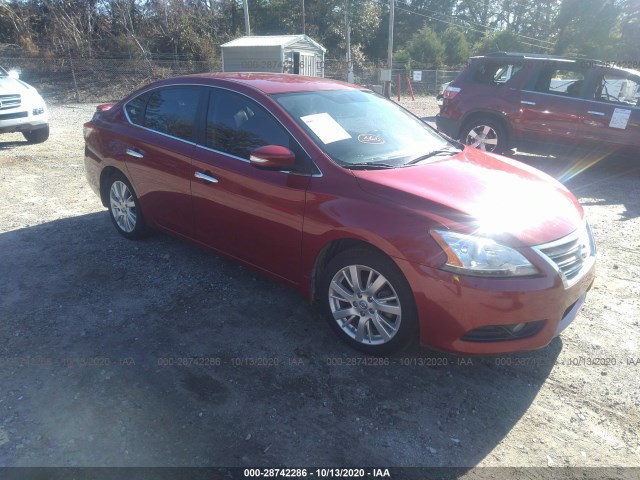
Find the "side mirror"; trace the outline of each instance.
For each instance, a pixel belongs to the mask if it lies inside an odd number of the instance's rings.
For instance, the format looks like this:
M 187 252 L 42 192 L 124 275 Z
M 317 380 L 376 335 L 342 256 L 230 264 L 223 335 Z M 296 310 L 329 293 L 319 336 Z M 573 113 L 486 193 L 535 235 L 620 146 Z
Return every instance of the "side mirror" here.
M 20 76 L 21 72 L 22 71 L 18 68 L 14 68 L 8 72 L 8 76 L 11 78 L 18 80 Z
M 250 156 L 250 161 L 253 166 L 261 169 L 280 170 L 291 170 L 295 165 L 295 156 L 293 152 L 286 147 L 275 145 L 266 145 L 252 150 Z

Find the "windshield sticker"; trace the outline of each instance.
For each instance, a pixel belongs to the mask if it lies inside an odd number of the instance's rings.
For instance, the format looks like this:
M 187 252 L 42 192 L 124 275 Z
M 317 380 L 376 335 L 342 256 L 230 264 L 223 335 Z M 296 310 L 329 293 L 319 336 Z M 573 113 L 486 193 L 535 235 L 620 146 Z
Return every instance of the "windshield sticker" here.
M 385 142 L 383 138 L 379 135 L 373 134 L 361 134 L 358 136 L 358 140 L 360 143 L 369 144 L 384 144 Z
M 631 110 L 624 109 L 620 108 L 616 108 L 612 116 L 609 126 L 611 128 L 626 129 L 630 116 Z
M 321 113 L 301 117 L 301 119 L 320 139 L 324 144 L 328 144 L 352 138 L 350 134 L 327 113 Z

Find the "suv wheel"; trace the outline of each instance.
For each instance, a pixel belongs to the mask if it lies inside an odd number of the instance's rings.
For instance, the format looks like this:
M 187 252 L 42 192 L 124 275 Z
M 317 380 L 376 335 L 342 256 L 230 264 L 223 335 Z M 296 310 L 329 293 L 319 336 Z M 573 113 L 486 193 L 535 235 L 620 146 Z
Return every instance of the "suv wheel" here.
M 367 249 L 346 250 L 331 260 L 323 271 L 319 280 L 318 299 L 321 312 L 332 329 L 340 338 L 352 347 L 371 355 L 388 355 L 400 350 L 417 338 L 418 326 L 417 312 L 412 292 L 405 278 L 393 261 L 381 253 Z
M 467 123 L 462 130 L 460 141 L 465 144 L 485 151 L 496 153 L 503 153 L 507 148 L 507 135 L 504 128 L 496 121 L 489 118 L 480 118 Z
M 34 144 L 41 143 L 45 142 L 49 137 L 49 126 L 35 130 L 29 131 L 24 131 L 23 134 L 28 143 Z

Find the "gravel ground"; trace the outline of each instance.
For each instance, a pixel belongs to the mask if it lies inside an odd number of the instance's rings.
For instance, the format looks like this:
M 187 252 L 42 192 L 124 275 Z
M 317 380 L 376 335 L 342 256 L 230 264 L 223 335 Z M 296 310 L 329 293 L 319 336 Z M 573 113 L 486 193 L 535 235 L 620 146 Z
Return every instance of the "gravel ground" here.
M 196 247 L 158 233 L 143 242 L 130 242 L 116 235 L 105 210 L 84 179 L 82 124 L 91 117 L 95 105 L 67 105 L 52 107 L 51 139 L 43 145 L 27 145 L 19 133 L 0 136 L 0 413 L 0 466 L 463 466 L 582 466 L 640 466 L 639 443 L 640 297 L 640 159 L 636 157 L 595 162 L 583 157 L 556 158 L 519 154 L 514 157 L 562 179 L 586 207 L 599 247 L 598 279 L 578 320 L 544 350 L 505 357 L 456 357 L 416 347 L 382 364 L 362 364 L 363 358 L 339 342 L 301 297 L 287 288 Z M 405 103 L 420 115 L 434 115 L 434 100 Z

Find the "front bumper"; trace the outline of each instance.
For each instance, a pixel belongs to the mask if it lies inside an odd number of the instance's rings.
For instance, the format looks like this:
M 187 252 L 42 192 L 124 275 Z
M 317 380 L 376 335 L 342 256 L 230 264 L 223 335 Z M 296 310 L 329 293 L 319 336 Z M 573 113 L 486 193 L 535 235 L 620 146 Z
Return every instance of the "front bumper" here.
M 0 110 L 0 133 L 6 133 L 32 131 L 47 127 L 49 123 L 48 113 L 46 107 L 40 106 L 33 108 L 23 106 L 15 109 L 8 109 Z M 42 113 L 34 114 L 35 109 L 42 109 Z
M 585 261 L 580 274 L 569 283 L 553 267 L 542 264 L 542 275 L 537 277 L 514 279 L 496 279 L 465 276 L 403 261 L 398 262 L 413 290 L 420 321 L 420 340 L 422 344 L 442 350 L 460 354 L 494 355 L 539 349 L 546 346 L 576 318 L 595 279 L 595 253 Z M 529 333 L 521 338 L 512 337 L 498 339 L 490 334 L 520 324 L 532 325 Z

